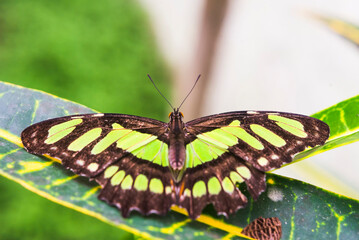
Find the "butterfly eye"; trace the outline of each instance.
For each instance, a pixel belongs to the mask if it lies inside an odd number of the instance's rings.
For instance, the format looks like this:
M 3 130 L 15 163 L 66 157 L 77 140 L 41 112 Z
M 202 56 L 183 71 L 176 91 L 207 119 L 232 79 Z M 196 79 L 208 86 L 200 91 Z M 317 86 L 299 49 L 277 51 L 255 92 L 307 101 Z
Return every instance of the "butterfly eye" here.
M 183 118 L 184 116 L 182 112 L 181 111 L 180 114 Z

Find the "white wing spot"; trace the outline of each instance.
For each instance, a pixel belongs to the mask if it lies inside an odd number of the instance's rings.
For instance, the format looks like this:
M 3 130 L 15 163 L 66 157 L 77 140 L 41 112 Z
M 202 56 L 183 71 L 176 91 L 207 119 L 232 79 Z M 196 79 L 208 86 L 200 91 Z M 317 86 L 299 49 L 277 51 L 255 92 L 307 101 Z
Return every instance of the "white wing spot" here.
M 264 157 L 260 157 L 257 161 L 259 165 L 263 167 L 267 165 L 268 165 L 269 161 L 265 158 Z
M 275 154 L 271 155 L 271 157 L 274 161 L 275 160 L 279 159 L 279 156 Z
M 38 143 L 38 139 L 37 138 L 33 138 L 32 143 L 32 144 L 36 145 Z
M 166 186 L 165 191 L 166 194 L 168 195 L 172 193 L 172 190 L 170 186 Z
M 130 207 L 129 209 L 129 213 L 130 212 L 134 210 L 139 212 L 142 210 L 138 207 L 134 206 L 135 207 Z
M 290 148 L 287 148 L 286 152 L 289 152 L 293 150 L 293 147 L 288 147 Z
M 31 138 L 33 138 L 37 135 L 38 131 L 36 131 L 31 134 Z
M 75 163 L 80 166 L 83 166 L 85 163 L 85 161 L 83 160 L 77 160 Z
M 277 188 L 273 188 L 273 187 L 268 189 L 268 193 L 267 194 L 268 198 L 275 202 L 282 201 L 283 199 L 283 195 L 284 197 L 282 190 L 281 190 Z
M 50 148 L 50 150 L 55 151 L 59 148 L 55 146 L 54 146 Z
M 94 114 L 93 117 L 101 117 L 105 115 L 102 113 L 98 113 L 100 114 Z
M 70 155 L 66 152 L 65 152 L 60 153 L 64 156 L 68 156 Z
M 73 116 L 70 118 L 75 119 L 83 118 L 85 116 Z
M 92 163 L 88 165 L 87 168 L 89 171 L 94 172 L 98 170 L 99 164 L 95 163 Z
M 154 209 L 151 210 L 147 213 L 151 214 L 155 214 L 160 215 L 159 211 L 158 211 Z
M 258 114 L 258 112 L 256 111 L 247 111 L 247 114 Z
M 298 140 L 296 142 L 297 145 L 302 145 L 304 143 L 302 141 Z

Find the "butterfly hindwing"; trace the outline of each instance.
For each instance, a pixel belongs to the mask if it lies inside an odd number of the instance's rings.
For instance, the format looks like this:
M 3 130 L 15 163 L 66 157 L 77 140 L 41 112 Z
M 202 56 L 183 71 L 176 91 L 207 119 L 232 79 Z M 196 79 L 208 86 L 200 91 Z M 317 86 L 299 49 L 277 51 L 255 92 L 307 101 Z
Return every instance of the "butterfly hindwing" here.
M 120 208 L 123 216 L 127 217 L 132 210 L 136 210 L 145 215 L 152 213 L 163 215 L 168 212 L 172 204 L 174 204 L 174 198 L 171 183 L 171 177 L 169 169 L 137 158 L 132 155 L 128 155 L 109 167 L 96 179 L 103 187 L 99 196 L 100 199 L 105 201 Z
M 194 218 L 198 217 L 206 205 L 212 203 L 216 211 L 220 214 L 227 216 L 235 212 L 246 205 L 247 199 L 245 195 L 238 189 L 237 185 L 243 182 L 245 182 L 250 192 L 255 199 L 257 199 L 260 193 L 265 190 L 265 177 L 264 172 L 258 170 L 227 152 L 218 157 L 215 161 L 207 162 L 193 168 L 188 168 L 183 178 L 181 189 L 183 190 L 179 200 L 179 205 L 186 209 L 191 217 Z

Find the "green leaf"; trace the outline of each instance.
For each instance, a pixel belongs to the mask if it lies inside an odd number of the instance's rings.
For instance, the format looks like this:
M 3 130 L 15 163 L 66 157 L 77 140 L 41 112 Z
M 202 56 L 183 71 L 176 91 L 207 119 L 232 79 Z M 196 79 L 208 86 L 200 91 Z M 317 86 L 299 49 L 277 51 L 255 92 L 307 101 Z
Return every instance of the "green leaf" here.
M 282 239 L 357 239 L 359 236 L 358 228 L 359 216 L 359 201 L 351 199 L 329 192 L 306 183 L 269 173 L 267 176 L 267 188 L 266 192 L 262 194 L 257 202 L 250 201 L 250 207 L 241 210 L 232 218 L 227 222 L 243 225 L 249 222 L 247 218 L 254 219 L 260 217 L 278 217 L 282 224 L 282 228 L 283 232 Z
M 343 136 L 358 132 L 359 128 L 359 95 L 341 102 L 335 105 L 317 113 L 312 115 L 312 116 L 325 122 L 329 125 L 330 129 L 330 140 L 337 139 Z
M 325 145 L 316 147 L 302 152 L 296 155 L 294 159 L 293 163 L 306 158 L 325 151 L 344 145 L 355 142 L 359 140 L 359 95 L 341 102 L 324 110 L 312 115 L 312 117 L 319 119 L 325 122 L 329 125 L 330 129 L 330 136 L 328 140 Z
M 50 200 L 99 219 L 114 226 L 128 231 L 145 238 L 154 238 L 173 239 L 177 238 L 190 239 L 220 238 L 233 239 L 245 239 L 240 233 L 241 229 L 257 217 L 277 217 L 282 221 L 283 229 L 283 239 L 292 238 L 316 238 L 320 239 L 326 236 L 339 236 L 343 239 L 354 239 L 357 234 L 357 227 L 359 207 L 358 201 L 334 194 L 301 182 L 270 174 L 268 178 L 268 191 L 262 194 L 257 202 L 250 200 L 248 206 L 229 218 L 217 217 L 215 212 L 211 206 L 207 207 L 204 212 L 196 221 L 192 221 L 183 214 L 184 210 L 174 207 L 170 213 L 165 216 L 154 216 L 144 217 L 137 213 L 132 213 L 130 218 L 124 219 L 118 210 L 97 199 L 99 188 L 96 183 L 90 182 L 85 178 L 80 177 L 65 169 L 58 163 L 45 158 L 29 154 L 23 149 L 19 137 L 22 130 L 30 124 L 43 120 L 60 116 L 79 113 L 90 113 L 95 111 L 78 104 L 41 92 L 5 83 L 0 83 L 0 110 L 2 114 L 0 118 L 0 174 L 12 180 L 21 184 L 28 189 Z M 243 191 L 248 195 L 245 189 Z

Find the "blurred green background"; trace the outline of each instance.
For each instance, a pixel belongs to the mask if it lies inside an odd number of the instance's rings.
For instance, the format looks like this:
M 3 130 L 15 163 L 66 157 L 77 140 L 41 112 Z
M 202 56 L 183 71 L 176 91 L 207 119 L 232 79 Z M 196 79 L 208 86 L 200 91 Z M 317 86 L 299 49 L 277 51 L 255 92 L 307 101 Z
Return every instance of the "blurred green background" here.
M 167 67 L 160 55 L 155 43 L 147 17 L 139 5 L 135 1 L 113 0 L 96 1 L 82 0 L 67 0 L 59 1 L 37 0 L 33 1 L 17 0 L 1 0 L 0 5 L 0 80 L 44 91 L 85 105 L 101 112 L 108 112 L 132 114 L 165 120 L 169 108 L 150 83 L 145 74 L 149 73 L 166 96 L 170 96 L 170 75 Z M 136 238 L 133 235 L 104 223 L 98 220 L 54 203 L 27 190 L 18 184 L 0 176 L 0 239 L 111 239 Z

